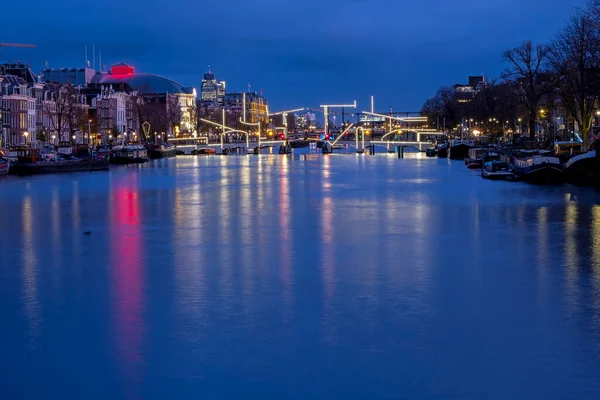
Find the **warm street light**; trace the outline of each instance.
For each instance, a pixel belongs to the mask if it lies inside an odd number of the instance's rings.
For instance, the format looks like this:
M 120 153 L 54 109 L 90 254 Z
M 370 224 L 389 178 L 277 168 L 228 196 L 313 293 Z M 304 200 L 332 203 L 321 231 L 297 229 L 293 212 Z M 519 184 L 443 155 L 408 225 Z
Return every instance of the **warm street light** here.
M 25 138 L 25 144 L 27 144 L 27 138 L 29 133 L 26 131 L 23 133 L 23 135 Z

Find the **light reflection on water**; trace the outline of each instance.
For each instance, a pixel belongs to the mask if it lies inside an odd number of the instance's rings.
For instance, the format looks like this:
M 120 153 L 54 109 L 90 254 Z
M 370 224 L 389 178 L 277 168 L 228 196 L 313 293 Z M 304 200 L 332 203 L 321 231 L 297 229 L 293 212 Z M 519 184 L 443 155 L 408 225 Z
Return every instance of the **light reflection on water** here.
M 143 341 L 146 329 L 143 317 L 146 299 L 144 294 L 145 276 L 143 255 L 144 251 L 141 227 L 142 219 L 138 181 L 138 176 L 133 173 L 116 180 L 113 190 L 113 196 L 109 204 L 110 222 L 110 272 L 112 284 L 112 326 L 117 358 L 121 359 L 120 366 L 127 382 L 126 389 L 131 397 L 138 390 L 144 362 Z
M 460 163 L 420 158 L 397 159 L 393 156 L 262 155 L 237 157 L 189 157 L 157 161 L 137 168 L 114 168 L 110 173 L 0 180 L 5 202 L 0 211 L 0 231 L 13 233 L 0 242 L 0 302 L 7 305 L 0 317 L 3 329 L 0 351 L 3 357 L 1 392 L 14 399 L 43 397 L 40 378 L 55 382 L 52 387 L 57 396 L 87 398 L 139 398 L 232 398 L 433 398 L 453 395 L 460 398 L 596 398 L 595 376 L 600 372 L 600 200 L 594 191 L 569 187 L 542 188 L 523 184 L 484 181 Z M 61 386 L 63 370 L 75 375 L 82 362 L 89 366 L 80 384 Z M 58 355 L 62 368 L 54 368 Z

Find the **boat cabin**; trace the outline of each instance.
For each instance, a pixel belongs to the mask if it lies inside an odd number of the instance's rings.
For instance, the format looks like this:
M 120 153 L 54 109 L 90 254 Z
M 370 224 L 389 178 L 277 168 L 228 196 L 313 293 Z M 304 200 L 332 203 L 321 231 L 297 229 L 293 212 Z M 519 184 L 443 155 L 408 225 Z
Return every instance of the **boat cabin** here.
M 509 163 L 505 162 L 497 161 L 489 161 L 484 164 L 484 168 L 489 172 L 502 172 L 509 171 Z
M 37 162 L 40 157 L 40 149 L 32 148 L 26 148 L 24 149 L 19 149 L 15 152 L 17 152 L 17 161 L 21 163 L 33 163 Z
M 583 142 L 567 141 L 557 141 L 554 145 L 554 152 L 556 156 L 574 155 L 579 154 L 583 152 Z
M 480 148 L 473 148 L 468 150 L 468 158 L 471 160 L 483 160 L 485 156 L 486 152 L 486 149 Z
M 57 149 L 57 153 L 61 155 L 71 155 L 76 151 L 71 143 L 72 142 L 64 142 L 62 141 L 58 143 Z

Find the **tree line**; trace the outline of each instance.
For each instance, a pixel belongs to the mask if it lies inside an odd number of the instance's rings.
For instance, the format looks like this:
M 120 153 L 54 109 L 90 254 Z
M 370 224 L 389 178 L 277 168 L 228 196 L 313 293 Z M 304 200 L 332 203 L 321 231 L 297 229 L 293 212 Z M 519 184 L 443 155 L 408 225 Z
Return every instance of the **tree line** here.
M 423 105 L 422 113 L 437 125 L 439 121 L 445 121 L 445 128 L 461 130 L 466 126 L 473 130 L 473 120 L 490 137 L 497 138 L 509 130 L 527 132 L 531 140 L 535 139 L 537 126 L 546 132 L 557 132 L 558 114 L 564 116 L 563 124 L 579 131 L 582 139 L 588 144 L 594 139 L 592 126 L 595 110 L 599 109 L 600 91 L 600 0 L 590 0 L 584 8 L 577 10 L 549 44 L 534 44 L 528 39 L 516 47 L 503 52 L 502 59 L 506 67 L 503 73 L 474 92 L 467 101 L 455 87 L 443 86 Z

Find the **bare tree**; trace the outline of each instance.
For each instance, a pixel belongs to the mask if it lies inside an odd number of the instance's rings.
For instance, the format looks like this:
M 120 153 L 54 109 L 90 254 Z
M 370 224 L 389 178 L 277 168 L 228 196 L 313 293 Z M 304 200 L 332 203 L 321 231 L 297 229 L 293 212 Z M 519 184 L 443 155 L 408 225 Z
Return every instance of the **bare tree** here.
M 526 109 L 528 116 L 528 122 L 530 139 L 535 139 L 535 132 L 538 108 L 544 96 L 553 91 L 553 86 L 547 68 L 548 58 L 550 51 L 550 47 L 542 45 L 534 46 L 531 41 L 525 41 L 520 46 L 504 52 L 503 57 L 505 61 L 509 66 L 503 75 L 508 80 L 521 90 L 521 103 Z
M 43 107 L 43 111 L 47 116 L 51 127 L 57 134 L 58 140 L 63 141 L 62 135 L 68 130 L 69 120 L 69 103 L 63 86 L 53 85 L 48 87 L 49 92 L 46 100 L 44 100 Z
M 599 48 L 598 25 L 590 14 L 580 11 L 570 20 L 568 24 L 558 35 L 552 46 L 551 63 L 558 76 L 558 85 L 561 95 L 561 100 L 566 111 L 578 125 L 584 141 L 587 145 L 592 139 L 591 131 L 593 116 L 593 111 L 600 87 L 600 65 L 598 52 Z

